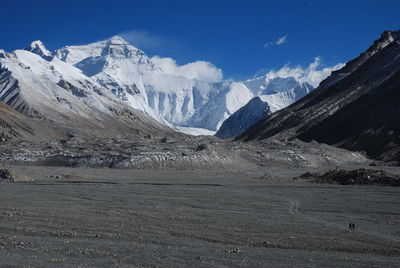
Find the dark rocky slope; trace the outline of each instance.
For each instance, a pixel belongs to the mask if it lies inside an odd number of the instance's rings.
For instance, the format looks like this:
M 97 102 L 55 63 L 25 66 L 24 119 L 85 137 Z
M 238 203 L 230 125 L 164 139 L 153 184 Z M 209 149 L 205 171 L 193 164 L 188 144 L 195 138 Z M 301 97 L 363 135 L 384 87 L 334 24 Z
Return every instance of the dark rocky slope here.
M 241 133 L 250 127 L 259 120 L 271 113 L 270 107 L 269 107 L 267 102 L 264 102 L 261 98 L 257 96 L 252 99 L 244 106 L 237 111 L 224 121 L 221 127 L 214 136 L 221 138 L 228 138 L 233 137 Z
M 355 170 L 332 170 L 327 172 L 323 174 L 313 173 L 308 172 L 302 175 L 298 178 L 293 178 L 302 180 L 315 182 L 320 183 L 338 184 L 347 185 L 352 185 L 356 184 L 361 185 L 372 185 L 391 186 L 400 187 L 400 176 L 389 173 L 383 170 L 377 170 L 360 168 Z
M 285 139 L 299 138 L 304 141 L 314 140 L 352 150 L 365 151 L 370 157 L 382 160 L 400 162 L 400 31 L 385 31 L 381 36 L 367 51 L 348 63 L 340 70 L 335 72 L 328 78 L 314 91 L 294 104 L 263 119 L 236 139 L 248 141 L 268 138 L 274 136 Z

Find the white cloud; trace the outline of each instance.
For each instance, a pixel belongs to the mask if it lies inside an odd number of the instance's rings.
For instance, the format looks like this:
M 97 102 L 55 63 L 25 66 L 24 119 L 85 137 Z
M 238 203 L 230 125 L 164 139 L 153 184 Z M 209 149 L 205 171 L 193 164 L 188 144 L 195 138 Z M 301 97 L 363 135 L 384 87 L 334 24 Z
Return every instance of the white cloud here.
M 278 77 L 285 78 L 289 77 L 293 77 L 300 82 L 306 82 L 310 84 L 315 87 L 317 87 L 321 81 L 325 79 L 330 75 L 332 71 L 338 70 L 344 66 L 344 64 L 340 63 L 333 66 L 329 67 L 320 68 L 321 64 L 321 57 L 316 57 L 313 62 L 309 64 L 306 68 L 299 66 L 292 67 L 288 65 L 286 65 L 280 69 L 276 71 L 272 70 L 266 73 L 266 78 L 271 79 Z
M 208 82 L 217 82 L 222 81 L 223 77 L 222 70 L 213 65 L 212 63 L 204 61 L 197 61 L 183 65 L 178 66 L 175 60 L 167 57 L 163 58 L 159 56 L 153 56 L 151 59 L 154 64 L 168 74 L 179 76 L 191 79 L 196 79 Z M 132 30 L 118 34 L 134 46 L 149 52 L 149 50 L 157 53 L 165 51 L 169 52 L 174 50 L 180 51 L 184 50 L 184 46 L 177 41 L 163 35 L 141 30 Z
M 264 48 L 267 48 L 273 46 L 279 46 L 287 42 L 287 38 L 288 34 L 285 35 L 279 38 L 275 41 L 273 42 L 269 42 L 264 44 Z
M 198 61 L 179 66 L 177 64 L 175 60 L 171 58 L 162 58 L 158 56 L 151 57 L 151 59 L 155 66 L 160 68 L 164 72 L 168 74 L 180 76 L 185 77 L 189 79 L 195 79 L 202 80 L 208 82 L 220 82 L 223 78 L 223 74 L 222 70 L 213 65 L 212 63 L 204 61 Z

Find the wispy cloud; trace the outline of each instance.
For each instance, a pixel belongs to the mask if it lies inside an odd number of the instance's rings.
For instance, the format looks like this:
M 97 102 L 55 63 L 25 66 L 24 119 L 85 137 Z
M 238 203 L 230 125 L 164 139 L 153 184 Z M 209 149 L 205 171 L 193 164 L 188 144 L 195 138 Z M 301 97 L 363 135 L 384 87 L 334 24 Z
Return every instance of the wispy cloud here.
M 184 47 L 181 43 L 174 39 L 161 34 L 153 33 L 148 31 L 142 30 L 131 30 L 127 31 L 117 34 L 122 37 L 134 46 L 147 52 L 151 52 L 156 54 L 166 52 L 180 50 L 184 48 Z
M 269 42 L 264 44 L 264 48 L 266 48 L 274 46 L 279 46 L 287 42 L 287 40 L 288 34 L 285 35 L 279 38 L 273 42 Z
M 288 34 L 284 35 L 284 36 L 279 38 L 276 42 L 276 45 L 281 45 L 285 43 L 286 43 L 287 35 Z

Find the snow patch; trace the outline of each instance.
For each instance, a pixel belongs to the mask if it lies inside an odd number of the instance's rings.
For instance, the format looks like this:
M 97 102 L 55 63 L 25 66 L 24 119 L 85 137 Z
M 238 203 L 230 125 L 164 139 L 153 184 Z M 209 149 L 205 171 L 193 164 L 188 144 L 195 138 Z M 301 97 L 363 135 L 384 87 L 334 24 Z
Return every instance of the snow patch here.
M 176 129 L 180 132 L 191 135 L 196 136 L 213 136 L 216 132 L 217 131 L 213 131 L 206 129 L 202 128 L 184 127 L 176 127 Z

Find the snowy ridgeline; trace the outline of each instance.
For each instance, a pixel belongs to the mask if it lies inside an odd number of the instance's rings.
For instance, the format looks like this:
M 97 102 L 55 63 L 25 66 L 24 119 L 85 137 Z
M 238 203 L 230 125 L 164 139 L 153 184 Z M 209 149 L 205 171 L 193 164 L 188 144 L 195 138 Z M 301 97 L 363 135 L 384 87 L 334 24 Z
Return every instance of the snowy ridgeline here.
M 277 111 L 286 107 L 300 99 L 312 91 L 314 88 L 310 85 L 306 83 L 303 83 L 294 88 L 290 88 L 277 93 L 273 93 L 266 95 L 261 95 L 254 98 L 224 121 L 215 136 L 222 138 L 229 138 L 240 134 L 269 114 Z
M 220 136 L 227 137 L 238 134 L 236 130 L 243 130 L 266 114 L 284 108 L 313 90 L 313 87 L 297 77 L 290 76 L 272 77 L 267 75 L 243 82 L 234 82 L 222 81 L 222 71 L 209 63 L 200 61 L 179 66 L 172 59 L 156 57 L 150 58 L 142 51 L 134 47 L 118 35 L 107 40 L 80 46 L 67 46 L 52 52 L 48 51 L 41 41 L 35 41 L 28 48 L 10 53 L 0 52 L 1 71 L 0 76 L 0 99 L 16 108 L 28 106 L 33 107 L 42 105 L 49 106 L 48 100 L 57 100 L 61 109 L 68 109 L 80 114 L 85 114 L 85 105 L 90 104 L 95 109 L 109 114 L 110 102 L 122 101 L 127 105 L 143 112 L 159 122 L 192 135 L 212 135 L 218 130 L 226 119 L 243 107 L 239 121 L 234 124 L 226 124 L 225 128 L 229 127 L 237 129 Z M 65 89 L 80 99 L 81 103 L 73 103 L 66 92 L 60 93 L 51 85 L 55 84 Z M 18 84 L 19 93 L 14 93 L 10 79 Z M 6 79 L 7 70 L 16 75 Z M 19 94 L 24 96 L 23 101 L 15 96 Z M 255 100 L 265 105 L 253 105 Z

